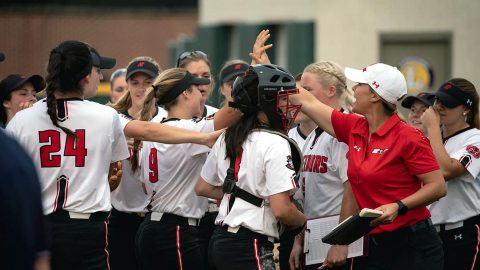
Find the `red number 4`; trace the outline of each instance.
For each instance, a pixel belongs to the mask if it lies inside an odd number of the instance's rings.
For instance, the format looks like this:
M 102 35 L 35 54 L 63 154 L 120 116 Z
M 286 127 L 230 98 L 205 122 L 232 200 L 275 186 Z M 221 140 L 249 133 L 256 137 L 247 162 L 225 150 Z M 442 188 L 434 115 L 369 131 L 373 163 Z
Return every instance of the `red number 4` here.
M 60 132 L 55 130 L 47 130 L 39 132 L 39 143 L 51 143 L 40 147 L 40 153 L 41 167 L 61 167 L 61 154 L 54 154 L 61 151 L 61 147 Z M 65 143 L 64 156 L 75 156 L 75 167 L 85 167 L 85 158 L 87 155 L 87 150 L 85 147 L 85 130 L 81 129 L 82 130 L 75 130 L 76 139 L 71 136 L 67 136 Z

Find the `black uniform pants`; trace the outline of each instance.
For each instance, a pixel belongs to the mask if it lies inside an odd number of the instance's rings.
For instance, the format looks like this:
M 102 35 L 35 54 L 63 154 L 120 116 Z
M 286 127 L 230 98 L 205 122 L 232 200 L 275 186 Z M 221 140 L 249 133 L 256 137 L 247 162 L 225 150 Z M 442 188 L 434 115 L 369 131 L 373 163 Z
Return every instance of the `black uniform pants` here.
M 377 270 L 381 269 L 390 270 L 406 270 L 434 270 L 443 269 L 443 254 L 442 243 L 435 229 L 431 224 L 431 220 L 427 219 L 416 224 L 411 227 L 404 227 L 392 232 L 369 235 L 369 252 L 368 256 L 356 258 L 353 259 L 353 269 L 360 269 Z
M 445 230 L 443 226 L 439 225 L 440 230 L 439 235 L 443 242 L 443 246 L 445 255 L 445 270 L 461 270 L 480 269 L 479 257 L 480 249 L 480 225 L 478 225 L 480 219 L 480 215 L 472 218 L 465 220 L 463 226 L 452 230 Z
M 210 267 L 210 269 L 223 270 L 275 270 L 275 265 L 273 257 L 273 243 L 264 235 L 254 232 L 242 227 L 236 233 L 228 232 L 226 228 L 218 227 L 214 232 L 209 244 L 208 258 Z
M 107 225 L 109 212 L 97 212 L 90 215 L 89 219 L 71 218 L 68 212 L 62 210 L 59 210 L 47 216 L 47 224 L 51 241 L 51 262 L 52 270 L 77 269 L 87 270 L 88 269 L 110 269 L 108 262 L 107 235 Z
M 183 217 L 167 213 L 164 213 L 159 221 L 151 221 L 151 212 L 145 216 L 145 218 L 138 230 L 135 242 L 136 255 L 139 263 L 140 269 L 166 269 L 171 270 L 180 269 L 185 270 L 196 269 L 201 270 L 206 268 L 205 242 L 199 234 L 198 225 L 189 225 L 188 219 Z
M 108 241 L 110 265 L 112 270 L 130 269 L 134 270 L 138 268 L 138 263 L 135 256 L 135 238 L 139 227 L 143 220 L 143 218 L 135 213 L 124 213 L 112 208 L 111 215 L 109 219 L 108 230 Z

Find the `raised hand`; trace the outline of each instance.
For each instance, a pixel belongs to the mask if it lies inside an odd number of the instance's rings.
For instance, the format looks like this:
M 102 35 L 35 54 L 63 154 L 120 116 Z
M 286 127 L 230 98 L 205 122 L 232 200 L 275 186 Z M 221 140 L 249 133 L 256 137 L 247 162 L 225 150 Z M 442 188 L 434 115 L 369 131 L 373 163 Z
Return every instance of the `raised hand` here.
M 271 48 L 274 45 L 272 44 L 265 45 L 265 41 L 266 42 L 270 36 L 270 34 L 268 28 L 267 30 L 262 30 L 258 35 L 252 49 L 252 52 L 249 54 L 252 60 L 251 65 L 258 64 L 269 64 L 271 63 L 268 56 L 266 52 L 267 49 Z

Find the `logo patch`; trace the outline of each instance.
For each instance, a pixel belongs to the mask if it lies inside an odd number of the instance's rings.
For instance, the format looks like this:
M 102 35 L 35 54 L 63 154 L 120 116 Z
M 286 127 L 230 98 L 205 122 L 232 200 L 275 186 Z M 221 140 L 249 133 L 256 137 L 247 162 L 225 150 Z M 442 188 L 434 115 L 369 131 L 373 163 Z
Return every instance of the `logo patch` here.
M 376 148 L 372 150 L 372 154 L 377 154 L 381 155 L 388 151 L 390 149 L 382 149 Z
M 287 158 L 287 162 L 285 166 L 289 169 L 292 170 L 294 170 L 293 160 L 291 155 L 288 155 Z
M 473 145 L 468 145 L 466 148 L 467 152 L 473 156 L 474 158 L 478 159 L 480 156 L 480 151 L 478 147 Z

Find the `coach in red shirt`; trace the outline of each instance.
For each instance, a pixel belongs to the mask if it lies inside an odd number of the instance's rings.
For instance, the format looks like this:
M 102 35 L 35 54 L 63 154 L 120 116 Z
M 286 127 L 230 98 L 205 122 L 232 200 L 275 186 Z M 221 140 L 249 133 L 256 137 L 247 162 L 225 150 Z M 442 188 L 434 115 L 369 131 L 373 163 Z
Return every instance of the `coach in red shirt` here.
M 444 196 L 446 192 L 444 180 L 427 138 L 419 131 L 401 121 L 396 113 L 396 102 L 406 95 L 407 91 L 406 83 L 402 73 L 392 66 L 378 63 L 359 70 L 346 68 L 345 73 L 348 79 L 357 83 L 353 89 L 356 100 L 352 109 L 355 114 L 343 114 L 317 101 L 306 91 L 302 89 L 294 102 L 302 103 L 302 110 L 323 129 L 348 145 L 349 149 L 348 157 L 349 161 L 348 173 L 351 189 L 345 189 L 344 196 L 354 196 L 359 208 L 374 208 L 383 212 L 382 216 L 372 221 L 371 226 L 377 226 L 370 234 L 368 255 L 354 260 L 354 269 L 443 269 L 443 254 L 441 242 L 433 226 L 426 206 Z M 338 264 L 342 259 L 324 262 L 330 267 Z M 349 214 L 354 214 L 358 209 L 341 209 Z

